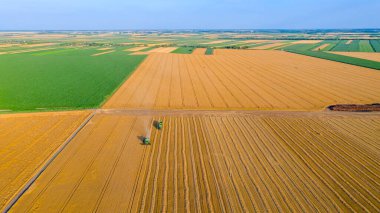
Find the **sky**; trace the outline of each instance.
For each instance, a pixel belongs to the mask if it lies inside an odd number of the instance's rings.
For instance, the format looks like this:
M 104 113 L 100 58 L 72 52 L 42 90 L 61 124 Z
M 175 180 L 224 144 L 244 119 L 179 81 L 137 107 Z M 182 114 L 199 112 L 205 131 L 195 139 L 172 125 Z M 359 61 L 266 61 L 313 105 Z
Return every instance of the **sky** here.
M 343 29 L 366 28 L 380 28 L 380 0 L 132 0 L 7 0 L 0 0 L 0 30 L 111 30 L 142 29 Z

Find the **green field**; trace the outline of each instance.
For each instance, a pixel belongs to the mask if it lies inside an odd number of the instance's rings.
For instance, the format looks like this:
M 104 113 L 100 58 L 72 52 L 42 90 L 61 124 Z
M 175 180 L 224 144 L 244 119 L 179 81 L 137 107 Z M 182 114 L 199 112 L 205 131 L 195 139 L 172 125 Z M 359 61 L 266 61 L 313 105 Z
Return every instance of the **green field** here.
M 349 64 L 359 66 L 380 70 L 380 62 L 376 62 L 374 61 L 357 58 L 346 56 L 329 53 L 320 51 L 308 51 L 292 50 L 288 50 L 288 52 L 310 56 L 328 60 L 340 62 Z
M 345 40 L 341 40 L 331 51 L 348 52 L 358 52 L 359 50 L 359 40 L 354 40 L 349 44 L 346 43 L 349 41 Z
M 380 40 L 371 40 L 370 43 L 371 46 L 375 52 L 380 52 Z
M 280 49 L 288 51 L 311 51 L 320 46 L 324 44 L 328 44 L 330 45 L 320 50 L 321 51 L 330 51 L 351 52 L 372 52 L 374 51 L 373 44 L 377 45 L 376 44 L 375 42 L 367 40 L 353 40 L 350 44 L 346 44 L 348 40 L 339 40 L 341 41 L 333 40 L 326 40 L 316 44 L 295 44 L 288 46 L 283 47 L 285 48 L 277 48 L 275 49 Z
M 179 48 L 173 51 L 172 52 L 172 53 L 183 54 L 191 54 L 194 50 L 196 48 L 192 47 L 179 47 Z
M 62 49 L 10 55 L 0 55 L 0 110 L 25 111 L 31 111 L 40 109 L 45 110 L 71 109 L 92 108 L 100 106 L 136 68 L 143 60 L 147 56 L 137 55 L 133 56 L 123 51 L 116 51 L 112 53 L 96 56 L 91 56 L 92 54 L 103 52 L 95 49 Z
M 206 55 L 213 55 L 213 51 L 215 51 L 211 48 L 207 48 L 205 54 Z
M 281 48 L 281 47 L 277 49 L 288 50 L 296 50 L 303 51 L 312 50 L 322 45 L 319 43 L 315 44 L 295 44 Z
M 361 40 L 359 43 L 359 51 L 362 52 L 374 52 L 374 51 L 370 44 L 369 40 Z
M 319 50 L 322 51 L 330 51 L 340 42 L 337 40 L 326 40 L 319 43 L 320 46 L 326 44 L 327 44 L 329 45 L 323 48 Z

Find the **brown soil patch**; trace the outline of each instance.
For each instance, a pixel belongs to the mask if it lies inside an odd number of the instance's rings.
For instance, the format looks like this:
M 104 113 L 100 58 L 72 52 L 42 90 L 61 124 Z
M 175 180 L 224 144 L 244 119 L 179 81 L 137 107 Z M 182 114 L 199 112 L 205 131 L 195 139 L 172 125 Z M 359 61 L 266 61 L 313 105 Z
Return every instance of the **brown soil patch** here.
M 340 111 L 359 112 L 369 112 L 380 111 L 380 104 L 376 104 L 365 104 L 361 105 L 353 104 L 342 104 L 334 105 L 327 107 L 332 111 Z

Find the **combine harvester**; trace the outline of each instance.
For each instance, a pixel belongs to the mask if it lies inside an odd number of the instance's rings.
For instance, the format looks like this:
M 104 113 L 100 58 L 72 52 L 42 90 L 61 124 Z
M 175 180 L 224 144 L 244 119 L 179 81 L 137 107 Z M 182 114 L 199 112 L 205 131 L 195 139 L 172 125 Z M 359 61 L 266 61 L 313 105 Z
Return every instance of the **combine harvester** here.
M 159 131 L 160 130 L 163 128 L 163 121 L 159 121 L 157 122 L 156 123 L 156 127 Z M 143 139 L 143 144 L 146 145 L 150 145 L 151 143 L 150 144 L 150 139 L 148 136 Z
M 156 128 L 159 130 L 161 130 L 163 126 L 163 122 L 162 121 L 158 121 L 156 125 Z
M 145 137 L 143 140 L 143 144 L 146 145 L 150 145 L 151 143 L 150 142 L 150 138 L 149 137 Z

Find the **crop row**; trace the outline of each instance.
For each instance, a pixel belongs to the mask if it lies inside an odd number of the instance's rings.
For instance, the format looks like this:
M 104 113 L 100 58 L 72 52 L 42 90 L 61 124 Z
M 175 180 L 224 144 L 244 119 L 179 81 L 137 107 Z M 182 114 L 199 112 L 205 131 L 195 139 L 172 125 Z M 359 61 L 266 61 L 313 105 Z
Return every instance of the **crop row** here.
M 287 211 L 302 212 L 319 211 L 324 212 L 335 211 L 379 211 L 380 203 L 377 192 L 379 185 L 379 145 L 375 139 L 380 136 L 376 131 L 380 126 L 377 115 L 356 117 L 344 116 L 329 117 L 312 114 L 304 116 L 297 113 L 277 115 L 264 114 L 258 115 L 218 115 L 216 111 L 213 115 L 189 115 L 146 117 L 115 114 L 97 115 L 78 135 L 62 153 L 37 180 L 35 185 L 14 205 L 13 211 L 29 211 L 35 209 L 46 211 L 53 208 L 58 211 L 115 211 L 121 208 L 133 212 L 198 212 L 203 211 L 220 212 Z M 151 145 L 143 146 L 138 136 L 146 136 L 146 128 L 151 131 Z M 153 120 L 163 120 L 163 130 L 158 130 L 151 126 Z

